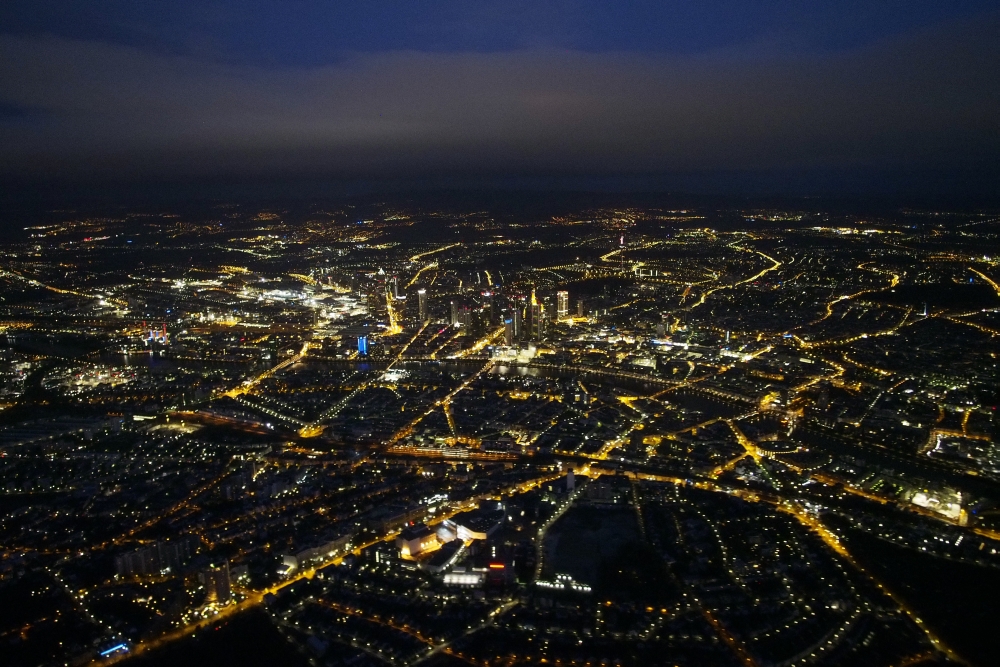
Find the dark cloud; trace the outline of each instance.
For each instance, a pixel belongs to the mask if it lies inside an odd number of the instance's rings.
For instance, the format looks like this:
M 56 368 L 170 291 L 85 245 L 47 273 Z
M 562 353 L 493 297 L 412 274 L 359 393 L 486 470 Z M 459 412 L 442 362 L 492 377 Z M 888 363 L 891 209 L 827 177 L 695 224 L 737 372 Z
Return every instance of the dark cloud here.
M 430 2 L 398 0 L 358 3 L 318 0 L 172 0 L 168 3 L 107 0 L 96 2 L 68 2 L 64 0 L 6 0 L 0 4 L 0 32 L 15 35 L 48 35 L 113 43 L 163 54 L 191 56 L 220 62 L 274 66 L 316 66 L 338 61 L 344 52 L 377 53 L 393 50 L 490 53 L 529 49 L 557 48 L 587 52 L 616 52 L 697 54 L 735 45 L 765 42 L 770 49 L 810 53 L 855 48 L 933 25 L 996 11 L 996 0 L 826 0 L 822 2 L 795 0 L 615 0 L 476 0 L 437 0 Z
M 796 57 L 771 55 L 759 46 L 704 55 L 677 55 L 540 50 L 491 53 L 395 52 L 353 55 L 328 66 L 271 68 L 210 63 L 185 57 L 152 54 L 134 47 L 51 37 L 0 36 L 0 108 L 31 111 L 38 118 L 27 124 L 16 113 L 0 115 L 0 174 L 130 179 L 177 176 L 257 176 L 296 175 L 352 177 L 440 174 L 640 174 L 665 171 L 946 168 L 994 162 L 1000 153 L 1000 44 L 1000 20 L 996 17 L 910 36 L 852 51 Z

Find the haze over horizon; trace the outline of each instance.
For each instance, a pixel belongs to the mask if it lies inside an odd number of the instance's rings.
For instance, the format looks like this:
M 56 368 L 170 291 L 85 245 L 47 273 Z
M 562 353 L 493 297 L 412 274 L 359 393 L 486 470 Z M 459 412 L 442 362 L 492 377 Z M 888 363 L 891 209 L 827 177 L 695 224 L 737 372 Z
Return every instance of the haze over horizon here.
M 162 183 L 215 184 L 314 181 L 381 187 L 504 187 L 838 194 L 934 193 L 938 195 L 993 194 L 998 181 L 999 15 L 990 2 L 822 3 L 767 2 L 750 9 L 740 3 L 714 1 L 696 4 L 635 2 L 623 5 L 542 3 L 382 3 L 375 9 L 329 6 L 326 2 L 174 3 L 171 7 L 121 2 L 79 5 L 56 2 L 7 2 L 0 13 L 0 179 L 18 190 L 36 187 L 143 187 Z

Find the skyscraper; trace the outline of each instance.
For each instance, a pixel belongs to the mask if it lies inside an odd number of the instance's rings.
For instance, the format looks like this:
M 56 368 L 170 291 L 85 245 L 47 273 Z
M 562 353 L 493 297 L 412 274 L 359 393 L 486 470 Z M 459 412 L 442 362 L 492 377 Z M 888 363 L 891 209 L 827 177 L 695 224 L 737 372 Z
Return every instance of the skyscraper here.
M 419 321 L 424 322 L 427 320 L 428 313 L 427 312 L 427 295 L 425 289 L 419 289 L 417 293 L 418 295 L 418 317 Z
M 543 310 L 543 306 L 537 299 L 534 289 L 533 288 L 530 300 L 530 304 L 528 313 L 529 319 L 529 337 L 532 339 L 538 339 L 541 335 L 541 321 Z
M 530 310 L 530 338 L 538 340 L 543 334 L 543 326 L 542 322 L 544 309 L 542 304 L 533 300 Z
M 513 319 L 505 319 L 504 323 L 505 325 L 504 338 L 505 336 L 505 344 L 510 347 L 513 343 L 515 338 Z
M 515 340 L 520 339 L 523 334 L 523 330 L 522 313 L 520 305 L 515 303 L 513 318 L 513 331 Z
M 557 317 L 562 320 L 568 316 L 568 291 L 557 291 Z
M 458 305 L 456 301 L 452 300 L 450 303 L 450 324 L 454 326 L 458 324 L 459 322 Z

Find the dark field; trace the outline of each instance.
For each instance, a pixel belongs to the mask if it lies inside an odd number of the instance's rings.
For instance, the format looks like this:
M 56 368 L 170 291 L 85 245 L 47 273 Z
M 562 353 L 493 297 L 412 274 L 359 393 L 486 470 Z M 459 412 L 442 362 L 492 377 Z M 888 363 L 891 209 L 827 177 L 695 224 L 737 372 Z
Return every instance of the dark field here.
M 277 630 L 262 610 L 253 610 L 241 614 L 210 629 L 199 632 L 194 636 L 130 660 L 126 663 L 135 667 L 221 667 L 229 665 L 238 665 L 242 667 L 304 667 L 309 664 L 304 656 L 295 649 Z
M 892 544 L 863 532 L 848 529 L 843 532 L 847 536 L 848 548 L 858 561 L 883 583 L 886 587 L 908 604 L 949 647 L 978 667 L 989 667 L 1000 664 L 1000 640 L 996 626 L 1000 613 L 1000 570 L 946 560 Z

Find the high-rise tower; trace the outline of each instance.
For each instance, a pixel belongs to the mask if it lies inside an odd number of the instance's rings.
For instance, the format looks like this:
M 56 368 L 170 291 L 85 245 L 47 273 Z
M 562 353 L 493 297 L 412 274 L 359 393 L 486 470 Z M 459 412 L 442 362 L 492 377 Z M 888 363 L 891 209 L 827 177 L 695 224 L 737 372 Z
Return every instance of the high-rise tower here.
M 537 340 L 542 336 L 542 319 L 544 311 L 543 304 L 539 302 L 533 288 L 530 302 L 529 315 L 530 338 Z
M 418 297 L 418 317 L 419 321 L 424 322 L 428 319 L 427 306 L 427 295 L 425 289 L 420 289 L 417 291 Z
M 557 291 L 557 317 L 562 320 L 568 316 L 568 298 L 569 296 L 567 291 Z

